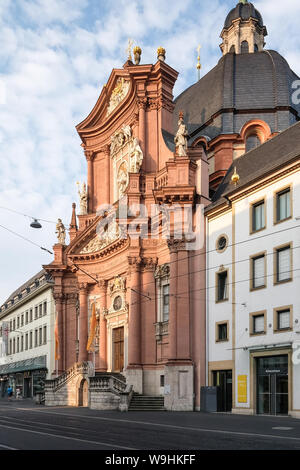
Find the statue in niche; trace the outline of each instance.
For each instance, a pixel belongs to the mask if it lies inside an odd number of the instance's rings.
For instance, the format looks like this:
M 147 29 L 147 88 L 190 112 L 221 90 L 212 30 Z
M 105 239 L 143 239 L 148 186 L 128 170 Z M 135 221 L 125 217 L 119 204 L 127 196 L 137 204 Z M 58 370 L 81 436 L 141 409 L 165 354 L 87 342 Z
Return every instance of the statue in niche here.
M 86 183 L 84 183 L 83 182 L 81 192 L 79 182 L 77 182 L 78 189 L 78 193 L 80 198 L 80 215 L 86 215 L 87 213 L 87 208 L 88 196 L 87 192 Z
M 124 195 L 126 189 L 129 181 L 127 168 L 125 162 L 123 162 L 120 167 L 118 172 L 117 181 L 118 186 L 119 190 L 119 195 L 120 197 Z
M 56 225 L 56 232 L 55 232 L 57 235 L 59 245 L 60 244 L 65 245 L 66 233 L 65 229 L 64 224 L 63 224 L 61 219 L 58 219 L 58 221 Z
M 134 137 L 130 152 L 130 172 L 134 173 L 138 173 L 140 170 L 142 164 L 143 158 L 143 153 L 138 140 L 139 139 L 135 138 Z
M 187 141 L 188 131 L 183 119 L 183 113 L 181 112 L 179 113 L 178 130 L 174 140 L 175 142 L 176 147 L 178 150 L 178 156 L 187 156 Z

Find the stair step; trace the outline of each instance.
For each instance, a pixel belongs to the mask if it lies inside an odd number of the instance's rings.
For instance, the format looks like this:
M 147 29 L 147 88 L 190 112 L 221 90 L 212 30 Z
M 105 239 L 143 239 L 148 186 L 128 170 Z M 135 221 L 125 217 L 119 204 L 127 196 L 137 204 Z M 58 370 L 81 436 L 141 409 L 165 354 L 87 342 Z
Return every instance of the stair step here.
M 134 393 L 131 401 L 129 407 L 129 411 L 163 411 L 165 410 L 164 405 L 164 397 L 160 396 L 154 396 L 142 395 L 135 393 Z

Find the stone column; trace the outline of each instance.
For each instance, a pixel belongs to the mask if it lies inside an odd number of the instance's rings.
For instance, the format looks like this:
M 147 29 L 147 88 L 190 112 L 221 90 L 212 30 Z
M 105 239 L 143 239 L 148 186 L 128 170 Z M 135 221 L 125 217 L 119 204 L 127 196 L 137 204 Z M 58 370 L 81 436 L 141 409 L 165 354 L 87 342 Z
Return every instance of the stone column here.
M 77 319 L 76 308 L 78 300 L 78 294 L 74 292 L 75 293 L 70 293 L 66 294 L 66 315 L 67 327 L 66 329 L 67 335 L 65 339 L 66 344 L 65 345 L 66 354 L 65 355 L 65 370 L 69 369 L 76 361 L 76 329 Z
M 100 313 L 100 317 L 99 321 L 100 325 L 99 346 L 99 371 L 103 372 L 107 372 L 107 328 L 105 315 L 106 303 L 106 296 L 107 292 L 106 287 L 106 281 L 100 281 L 99 284 L 100 298 L 99 303 Z
M 170 295 L 169 306 L 169 325 L 168 329 L 169 335 L 169 361 L 173 361 L 177 359 L 177 296 L 177 284 L 178 268 L 177 263 L 178 259 L 177 244 L 177 240 L 172 239 L 168 240 L 168 244 L 170 252 L 170 286 L 169 291 Z
M 144 297 L 141 298 L 142 328 L 141 335 L 141 348 L 142 352 L 141 359 L 143 364 L 156 364 L 156 348 L 155 323 L 157 322 L 156 313 L 155 281 L 154 273 L 157 263 L 157 258 L 143 258 L 142 263 L 141 286 L 142 292 L 144 296 L 148 296 L 150 298 Z
M 129 312 L 128 345 L 128 364 L 126 372 L 127 383 L 133 386 L 134 391 L 141 394 L 143 393 L 143 372 L 141 362 L 141 316 L 140 293 L 140 258 L 136 257 L 128 257 L 130 277 L 129 283 L 130 297 Z
M 79 356 L 78 361 L 83 362 L 88 360 L 88 353 L 86 348 L 88 339 L 88 300 L 87 291 L 88 283 L 80 283 L 79 286 L 80 293 L 79 294 L 80 307 L 79 322 Z
M 169 358 L 165 368 L 165 385 L 168 389 L 168 393 L 165 397 L 164 403 L 166 410 L 189 411 L 193 410 L 194 404 L 194 368 L 191 360 L 190 345 L 190 303 L 189 274 L 189 266 L 188 253 L 186 249 L 186 244 L 184 240 L 169 239 L 168 244 L 170 251 L 170 301 L 169 324 Z
M 56 310 L 58 328 L 58 339 L 59 343 L 58 348 L 58 356 L 59 356 L 57 368 L 58 370 L 58 374 L 60 374 L 64 372 L 64 346 L 63 323 L 63 307 L 64 295 L 61 293 L 54 293 L 55 304 Z M 54 337 L 54 342 L 55 340 L 55 335 Z M 56 319 L 55 317 L 55 321 L 56 323 Z M 55 366 L 56 368 L 56 363 Z
M 88 166 L 87 170 L 87 174 L 88 180 L 87 179 L 88 199 L 88 213 L 93 213 L 93 197 L 94 187 L 93 189 L 94 183 L 93 167 L 93 163 L 94 153 L 91 151 L 87 151 L 86 149 L 85 153 L 87 161 Z
M 110 200 L 111 184 L 112 184 L 110 180 L 110 165 L 111 161 L 110 154 L 110 147 L 109 145 L 105 145 L 103 152 L 105 160 L 105 171 L 104 169 L 105 174 L 104 179 L 105 177 L 105 183 L 103 187 L 103 203 L 106 204 L 110 204 Z
M 141 366 L 141 322 L 140 299 L 140 259 L 129 257 L 130 273 L 130 282 L 129 287 L 130 291 L 129 320 L 129 330 L 128 353 L 128 363 L 129 367 Z
M 147 98 L 141 98 L 136 102 L 138 103 L 139 111 L 139 138 L 141 147 L 144 154 L 145 156 L 146 148 L 146 125 L 145 118 L 146 110 Z

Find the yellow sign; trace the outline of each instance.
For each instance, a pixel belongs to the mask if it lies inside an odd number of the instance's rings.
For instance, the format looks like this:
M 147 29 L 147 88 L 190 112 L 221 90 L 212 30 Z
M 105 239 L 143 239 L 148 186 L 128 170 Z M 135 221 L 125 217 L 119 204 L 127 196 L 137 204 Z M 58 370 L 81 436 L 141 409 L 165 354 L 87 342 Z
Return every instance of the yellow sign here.
M 247 375 L 239 375 L 238 378 L 238 403 L 247 403 Z

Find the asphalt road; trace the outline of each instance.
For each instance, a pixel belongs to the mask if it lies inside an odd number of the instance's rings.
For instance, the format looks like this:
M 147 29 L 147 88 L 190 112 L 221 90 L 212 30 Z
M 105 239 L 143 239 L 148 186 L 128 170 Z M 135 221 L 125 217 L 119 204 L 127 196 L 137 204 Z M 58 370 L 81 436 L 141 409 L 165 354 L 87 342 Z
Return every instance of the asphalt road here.
M 57 407 L 51 408 L 36 405 L 25 400 L 9 402 L 0 399 L 0 450 L 103 450 L 108 451 L 161 450 L 291 450 L 300 449 L 300 420 L 284 417 L 254 416 L 242 416 L 227 414 L 216 414 L 177 412 L 133 412 L 123 413 L 111 411 L 96 411 L 85 408 Z

